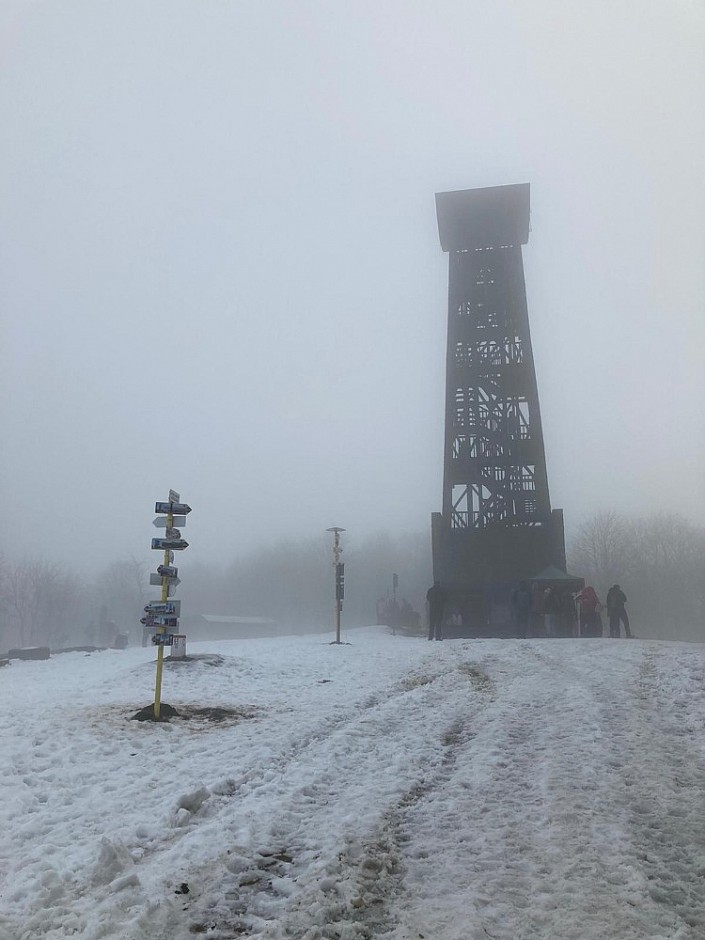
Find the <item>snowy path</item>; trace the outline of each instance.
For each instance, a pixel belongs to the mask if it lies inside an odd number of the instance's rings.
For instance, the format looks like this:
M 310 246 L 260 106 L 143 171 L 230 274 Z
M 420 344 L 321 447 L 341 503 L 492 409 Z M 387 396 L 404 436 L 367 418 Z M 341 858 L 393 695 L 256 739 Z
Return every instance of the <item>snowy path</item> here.
M 705 648 L 679 644 L 597 641 L 447 641 L 442 644 L 392 637 L 372 628 L 350 633 L 351 646 L 331 647 L 320 636 L 193 646 L 192 652 L 219 652 L 219 659 L 168 667 L 164 685 L 167 702 L 238 708 L 241 718 L 217 724 L 195 719 L 158 727 L 124 720 L 150 699 L 154 672 L 151 651 L 60 656 L 47 663 L 15 663 L 0 674 L 0 699 L 4 714 L 0 818 L 0 939 L 81 938 L 88 940 L 187 940 L 199 936 L 214 938 L 388 940 L 564 940 L 705 938 Z
M 705 937 L 705 832 L 703 739 L 702 654 L 699 648 L 681 648 L 681 655 L 664 657 L 662 674 L 657 670 L 658 652 L 640 644 L 620 645 L 617 656 L 608 643 L 568 643 L 532 644 L 523 658 L 485 664 L 494 686 L 488 688 L 489 703 L 465 743 L 457 743 L 454 778 L 408 821 L 412 832 L 407 879 L 415 919 L 407 918 L 395 937 L 414 937 L 413 929 L 428 936 L 439 930 L 445 938 L 586 938 Z M 447 846 L 442 866 L 424 852 L 426 841 L 440 838 Z M 457 914 L 471 898 L 473 914 L 462 925 Z M 683 688 L 699 705 L 688 715 L 687 701 Z M 460 881 L 448 881 L 448 871 L 463 872 Z M 692 676 L 694 651 L 698 665 Z

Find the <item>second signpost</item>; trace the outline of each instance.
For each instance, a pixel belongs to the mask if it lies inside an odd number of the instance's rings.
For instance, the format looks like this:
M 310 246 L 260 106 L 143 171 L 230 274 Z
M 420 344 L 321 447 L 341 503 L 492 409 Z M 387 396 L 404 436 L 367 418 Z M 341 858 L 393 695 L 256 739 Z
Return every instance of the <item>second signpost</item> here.
M 341 645 L 340 631 L 341 613 L 344 596 L 344 564 L 340 560 L 340 556 L 343 551 L 340 541 L 340 533 L 346 531 L 343 527 L 332 527 L 326 530 L 334 533 L 333 558 L 333 563 L 335 575 L 335 620 L 336 638 L 333 644 Z

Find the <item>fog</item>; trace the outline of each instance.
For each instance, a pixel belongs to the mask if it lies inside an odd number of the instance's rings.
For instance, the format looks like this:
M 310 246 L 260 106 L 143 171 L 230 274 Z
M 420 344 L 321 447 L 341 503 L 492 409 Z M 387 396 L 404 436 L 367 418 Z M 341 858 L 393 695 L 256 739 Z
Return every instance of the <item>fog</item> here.
M 182 566 L 218 564 L 280 539 L 312 536 L 338 524 L 352 546 L 379 529 L 399 534 L 429 530 L 430 513 L 441 508 L 447 266 L 437 238 L 435 192 L 521 182 L 531 183 L 532 231 L 524 259 L 552 504 L 564 508 L 568 533 L 591 511 L 681 512 L 698 524 L 705 522 L 705 379 L 704 375 L 705 217 L 705 9 L 699 2 L 476 2 L 286 2 L 279 0 L 188 2 L 5 2 L 0 9 L 2 45 L 0 184 L 1 212 L 2 551 L 94 569 L 118 557 L 149 558 L 154 503 L 174 487 L 193 508 L 183 535 L 191 544 Z

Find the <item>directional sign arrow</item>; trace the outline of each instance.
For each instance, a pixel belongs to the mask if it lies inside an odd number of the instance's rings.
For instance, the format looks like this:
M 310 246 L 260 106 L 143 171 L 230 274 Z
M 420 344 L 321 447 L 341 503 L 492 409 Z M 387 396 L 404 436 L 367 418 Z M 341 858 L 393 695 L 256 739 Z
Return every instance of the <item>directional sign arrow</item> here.
M 186 515 L 191 512 L 191 508 L 188 504 L 176 502 L 156 502 L 155 507 L 155 513 L 159 514 Z
M 157 516 L 153 521 L 153 525 L 158 528 L 164 528 L 168 527 L 168 521 L 167 517 L 162 515 L 163 516 Z M 180 516 L 173 516 L 173 525 L 175 526 L 182 527 L 186 525 L 186 518 L 185 514 Z
M 165 578 L 155 573 L 151 573 L 149 584 L 155 586 L 162 586 L 165 580 L 166 581 L 170 592 L 173 593 L 174 587 L 181 583 L 181 579 L 177 577 Z
M 144 608 L 146 615 L 154 615 L 158 616 L 163 615 L 180 616 L 181 600 L 173 601 L 156 601 L 148 603 Z
M 156 626 L 160 626 L 166 628 L 170 628 L 174 629 L 178 627 L 178 618 L 173 616 L 166 616 L 160 615 L 155 618 L 154 622 Z
M 178 551 L 186 549 L 190 544 L 186 541 L 182 539 L 154 538 L 151 541 L 151 548 L 154 550 L 169 550 Z
M 159 646 L 173 646 L 173 634 L 154 634 L 152 637 L 152 644 Z

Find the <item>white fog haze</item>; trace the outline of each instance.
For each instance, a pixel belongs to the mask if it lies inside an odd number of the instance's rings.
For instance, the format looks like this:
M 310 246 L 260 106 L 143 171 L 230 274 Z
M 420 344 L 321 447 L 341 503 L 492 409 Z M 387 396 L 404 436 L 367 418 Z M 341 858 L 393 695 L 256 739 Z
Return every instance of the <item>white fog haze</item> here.
M 705 940 L 705 2 L 692 0 L 0 0 L 0 940 Z
M 285 538 L 316 537 L 331 525 L 344 526 L 351 545 L 381 530 L 397 534 L 426 532 L 441 501 L 446 320 L 447 258 L 438 245 L 435 192 L 529 181 L 532 229 L 524 260 L 552 504 L 564 508 L 568 536 L 585 517 L 604 508 L 626 513 L 678 512 L 699 526 L 705 521 L 703 319 L 705 229 L 702 169 L 705 145 L 704 8 L 697 2 L 442 2 L 260 2 L 38 3 L 2 4 L 1 152 L 2 428 L 3 552 L 9 557 L 38 556 L 94 573 L 113 559 L 150 559 L 152 504 L 174 486 L 192 506 L 183 566 L 221 564 Z

